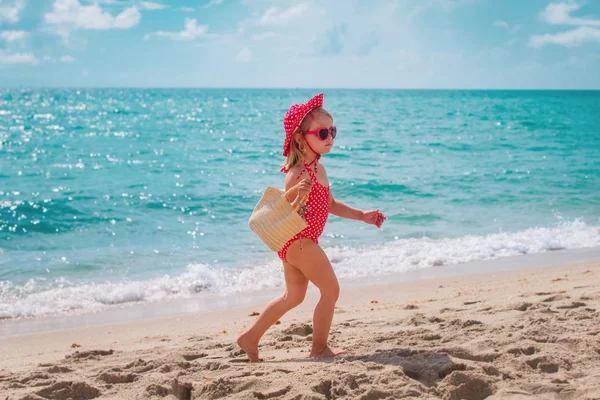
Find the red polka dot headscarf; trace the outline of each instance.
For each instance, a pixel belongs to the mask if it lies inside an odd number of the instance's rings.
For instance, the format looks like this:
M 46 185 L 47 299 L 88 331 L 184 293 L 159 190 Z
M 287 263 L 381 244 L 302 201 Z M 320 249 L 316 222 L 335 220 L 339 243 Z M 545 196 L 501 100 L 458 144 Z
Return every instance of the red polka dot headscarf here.
M 286 134 L 286 137 L 283 148 L 283 156 L 288 156 L 289 152 L 290 143 L 292 139 L 292 134 L 297 127 L 308 113 L 315 108 L 322 107 L 323 105 L 323 93 L 322 93 L 310 99 L 306 104 L 296 104 L 292 105 L 284 117 L 283 121 Z

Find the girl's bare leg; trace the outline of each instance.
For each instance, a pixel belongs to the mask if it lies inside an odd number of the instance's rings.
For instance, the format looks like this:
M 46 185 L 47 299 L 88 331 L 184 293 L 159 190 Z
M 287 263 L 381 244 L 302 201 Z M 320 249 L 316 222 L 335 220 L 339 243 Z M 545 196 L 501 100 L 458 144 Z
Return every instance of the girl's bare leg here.
M 288 311 L 302 303 L 306 293 L 308 283 L 308 279 L 298 269 L 288 262 L 283 262 L 286 287 L 286 292 L 281 296 L 274 299 L 268 304 L 249 330 L 239 336 L 237 340 L 238 345 L 245 351 L 250 362 L 259 361 L 258 350 L 258 345 L 261 338 L 268 329 Z
M 339 349 L 332 349 L 328 347 L 328 337 L 334 313 L 335 305 L 338 299 L 340 290 L 337 278 L 326 255 L 319 245 L 310 239 L 303 239 L 303 249 L 299 248 L 298 242 L 294 242 L 289 248 L 287 254 L 288 261 L 298 268 L 320 291 L 321 297 L 315 309 L 313 319 L 313 339 L 311 352 L 309 356 L 311 358 L 329 357 L 344 353 L 344 351 Z

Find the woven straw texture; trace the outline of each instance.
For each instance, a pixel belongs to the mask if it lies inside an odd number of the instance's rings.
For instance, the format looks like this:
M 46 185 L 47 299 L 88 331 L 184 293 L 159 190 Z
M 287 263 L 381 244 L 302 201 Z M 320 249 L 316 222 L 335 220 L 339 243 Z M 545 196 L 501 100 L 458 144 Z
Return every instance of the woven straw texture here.
M 276 188 L 268 186 L 265 190 L 262 197 L 256 206 L 248 222 L 250 229 L 273 251 L 277 252 L 293 237 L 307 227 L 307 223 L 290 204 L 286 198 L 285 193 Z

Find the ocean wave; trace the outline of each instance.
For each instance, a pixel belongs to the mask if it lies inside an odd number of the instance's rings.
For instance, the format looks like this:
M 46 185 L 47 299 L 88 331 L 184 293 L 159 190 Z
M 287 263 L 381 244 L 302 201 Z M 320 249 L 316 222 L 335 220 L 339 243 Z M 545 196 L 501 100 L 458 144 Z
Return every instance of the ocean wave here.
M 55 314 L 93 311 L 124 303 L 152 301 L 177 298 L 190 298 L 206 292 L 226 296 L 232 294 L 281 287 L 284 283 L 279 260 L 274 257 L 272 261 L 264 264 L 235 269 L 214 268 L 204 264 L 190 264 L 182 274 L 174 276 L 166 275 L 162 277 L 144 281 L 98 282 L 70 281 L 64 278 L 49 281 L 42 278 L 32 279 L 20 285 L 7 281 L 0 281 L 0 318 L 34 317 Z M 343 280 L 365 279 L 379 277 L 394 273 L 481 260 L 486 260 L 509 256 L 538 253 L 563 249 L 573 249 L 600 246 L 600 227 L 588 225 L 580 220 L 560 222 L 550 227 L 537 227 L 518 232 L 499 233 L 477 236 L 468 235 L 456 238 L 434 239 L 426 237 L 395 240 L 381 245 L 358 248 L 337 246 L 325 249 L 339 278 Z

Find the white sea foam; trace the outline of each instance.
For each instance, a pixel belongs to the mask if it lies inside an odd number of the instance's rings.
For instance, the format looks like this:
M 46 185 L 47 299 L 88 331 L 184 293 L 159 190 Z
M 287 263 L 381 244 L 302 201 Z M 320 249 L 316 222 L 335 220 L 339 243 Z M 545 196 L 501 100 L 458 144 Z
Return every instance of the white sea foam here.
M 51 283 L 44 279 L 31 280 L 22 286 L 0 280 L 0 318 L 28 317 L 77 311 L 91 311 L 129 302 L 148 301 L 197 296 L 201 292 L 208 291 L 222 295 L 280 287 L 283 283 L 280 261 L 274 256 L 272 261 L 266 264 L 237 269 L 215 269 L 203 264 L 188 265 L 186 271 L 176 276 L 164 276 L 153 280 L 122 282 L 100 282 L 74 283 L 62 278 Z M 600 227 L 587 225 L 579 220 L 563 222 L 549 228 L 534 228 L 512 233 L 499 233 L 482 236 L 469 236 L 435 240 L 428 237 L 397 240 L 384 245 L 361 248 L 334 247 L 325 249 L 339 278 L 344 279 L 366 279 L 406 271 L 523 254 L 530 254 L 562 249 L 573 249 L 591 247 L 600 247 Z

